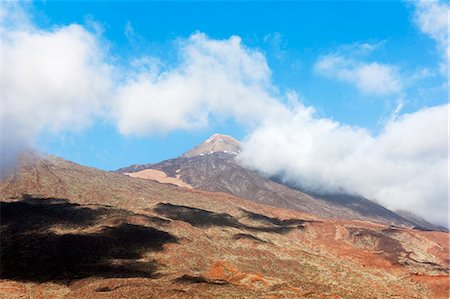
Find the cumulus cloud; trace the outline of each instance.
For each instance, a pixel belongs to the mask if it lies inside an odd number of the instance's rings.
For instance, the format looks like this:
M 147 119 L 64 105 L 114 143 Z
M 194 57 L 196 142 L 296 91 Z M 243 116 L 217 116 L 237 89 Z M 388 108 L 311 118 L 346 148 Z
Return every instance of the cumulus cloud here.
M 367 94 L 382 95 L 387 95 L 399 93 L 403 88 L 402 78 L 397 68 L 392 65 L 375 62 L 365 62 L 347 57 L 338 53 L 334 53 L 320 57 L 315 64 L 314 69 L 318 74 L 325 76 L 329 78 L 336 79 L 349 83 L 357 87 L 362 92 Z M 363 45 L 369 46 L 367 43 Z
M 38 134 L 44 130 L 56 132 L 68 129 L 76 129 L 81 128 L 90 122 L 93 116 L 101 112 L 111 88 L 110 75 L 110 66 L 106 63 L 102 46 L 98 38 L 81 26 L 74 24 L 67 26 L 54 28 L 48 31 L 40 30 L 30 25 L 23 25 L 32 23 L 20 21 L 21 26 L 15 26 L 15 22 L 6 13 L 3 17 L 7 22 L 3 22 L 2 33 L 2 125 L 0 138 L 2 149 L 1 165 L 4 170 L 12 160 L 17 151 L 33 144 L 34 140 Z M 20 10 L 14 6 L 15 11 Z
M 436 41 L 439 51 L 441 51 L 443 58 L 443 62 L 441 68 L 445 74 L 448 70 L 448 66 L 450 55 L 450 48 L 448 39 L 449 37 L 449 28 L 450 8 L 449 4 L 441 1 L 433 1 L 422 0 L 414 2 L 416 8 L 415 15 L 415 21 L 421 31 L 428 35 Z
M 124 84 L 119 88 L 115 114 L 120 132 L 127 135 L 132 134 L 144 135 L 159 132 L 167 132 L 177 129 L 193 129 L 206 126 L 210 117 L 227 117 L 231 116 L 243 123 L 255 123 L 265 115 L 280 113 L 281 105 L 270 95 L 276 92 L 270 80 L 271 73 L 264 56 L 258 51 L 247 48 L 243 45 L 240 38 L 236 36 L 223 40 L 210 39 L 204 33 L 197 33 L 192 35 L 186 40 L 180 42 L 178 46 L 180 61 L 175 67 L 165 71 L 161 71 L 156 67 L 151 67 L 135 74 Z
M 296 110 L 290 112 L 290 116 L 282 119 L 268 119 L 251 133 L 245 141 L 240 158 L 245 165 L 271 176 L 278 176 L 288 182 L 313 191 L 328 192 L 344 191 L 361 195 L 378 202 L 391 209 L 407 209 L 431 221 L 447 224 L 447 193 L 448 179 L 447 175 L 448 155 L 448 104 L 429 108 L 392 119 L 386 124 L 382 133 L 375 135 L 364 129 L 349 126 L 324 118 L 314 117 L 314 110 L 299 104 Z

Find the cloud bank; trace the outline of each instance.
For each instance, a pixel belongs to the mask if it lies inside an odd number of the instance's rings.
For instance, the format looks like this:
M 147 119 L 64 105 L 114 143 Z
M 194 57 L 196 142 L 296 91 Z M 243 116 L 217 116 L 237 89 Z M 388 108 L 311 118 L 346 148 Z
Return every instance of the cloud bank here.
M 390 209 L 406 209 L 430 220 L 445 224 L 447 220 L 448 152 L 448 104 L 425 109 L 390 120 L 379 135 L 373 135 L 363 129 L 351 127 L 326 119 L 315 117 L 313 110 L 300 105 L 297 111 L 291 113 L 289 118 L 268 120 L 250 134 L 244 143 L 243 151 L 240 157 L 243 163 L 270 176 L 278 176 L 288 182 L 315 191 L 345 191 L 361 195 L 376 201 Z
M 364 129 L 350 126 L 316 116 L 313 107 L 304 106 L 293 91 L 282 91 L 271 81 L 271 71 L 262 52 L 245 46 L 237 35 L 221 40 L 212 39 L 202 33 L 196 33 L 175 43 L 179 55 L 177 64 L 163 68 L 157 57 L 142 57 L 126 67 L 116 65 L 101 36 L 77 24 L 42 30 L 32 25 L 16 26 L 4 21 L 3 35 L 2 112 L 2 127 L 0 140 L 2 149 L 2 168 L 10 162 L 19 149 L 31 146 L 40 133 L 48 131 L 57 132 L 82 128 L 101 118 L 114 123 L 123 135 L 146 135 L 206 127 L 211 120 L 235 119 L 249 129 L 250 133 L 244 142 L 240 159 L 247 165 L 268 175 L 277 175 L 288 181 L 316 190 L 342 190 L 363 195 L 393 209 L 409 210 L 431 221 L 447 224 L 448 105 L 426 108 L 410 114 L 394 117 L 385 124 L 381 133 L 375 135 Z M 315 71 L 334 75 L 339 79 L 353 84 L 363 92 L 381 95 L 397 93 L 404 88 L 397 67 L 376 62 L 366 63 L 335 55 L 319 58 Z

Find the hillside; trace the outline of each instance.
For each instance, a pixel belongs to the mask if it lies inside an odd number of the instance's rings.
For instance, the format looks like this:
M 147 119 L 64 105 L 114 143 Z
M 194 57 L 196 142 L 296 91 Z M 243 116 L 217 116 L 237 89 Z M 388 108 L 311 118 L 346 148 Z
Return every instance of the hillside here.
M 172 179 L 172 183 L 181 186 L 215 192 L 223 192 L 251 200 L 258 203 L 294 210 L 328 218 L 358 220 L 368 220 L 386 224 L 407 227 L 415 227 L 423 229 L 438 230 L 443 229 L 429 223 L 405 218 L 364 197 L 346 194 L 314 194 L 305 192 L 266 177 L 255 171 L 243 167 L 235 157 L 240 150 L 238 141 L 227 135 L 215 134 L 198 146 L 177 158 L 164 161 L 155 164 L 135 165 L 117 170 L 130 176 L 156 180 L 160 182 L 169 182 L 167 178 Z M 148 170 L 159 171 L 158 175 Z M 166 175 L 167 179 L 160 179 Z
M 448 293 L 449 247 L 449 234 L 386 226 L 367 221 L 331 220 L 299 212 L 259 204 L 227 194 L 188 189 L 85 167 L 56 157 L 27 154 L 16 171 L 0 182 L 1 204 L 1 271 L 0 290 L 5 297 L 86 298 L 160 297 L 181 298 L 199 297 L 206 298 L 226 297 L 351 298 L 446 298 Z

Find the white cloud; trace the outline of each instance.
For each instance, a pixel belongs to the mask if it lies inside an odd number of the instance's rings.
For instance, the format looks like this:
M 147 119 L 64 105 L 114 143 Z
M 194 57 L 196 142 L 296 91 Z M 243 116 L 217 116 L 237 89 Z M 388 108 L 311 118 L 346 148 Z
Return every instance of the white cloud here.
M 395 94 L 401 92 L 403 88 L 403 84 L 401 76 L 398 70 L 395 66 L 387 64 L 383 64 L 376 62 L 364 62 L 349 58 L 337 53 L 323 56 L 319 58 L 314 67 L 315 71 L 320 74 L 327 77 L 340 80 L 354 85 L 362 92 L 367 94 L 384 95 Z
M 225 40 L 214 40 L 199 32 L 179 44 L 180 63 L 175 67 L 166 71 L 161 71 L 154 67 L 146 71 L 139 72 L 131 77 L 124 85 L 119 88 L 117 105 L 115 109 L 119 129 L 121 133 L 144 135 L 159 132 L 167 132 L 177 129 L 192 129 L 207 126 L 210 116 L 223 117 L 231 116 L 244 123 L 253 123 L 261 119 L 264 115 L 277 113 L 280 109 L 281 105 L 271 97 L 270 93 L 275 92 L 270 80 L 270 70 L 264 57 L 260 52 L 243 47 L 240 37 L 233 36 Z
M 285 180 L 316 191 L 337 191 L 343 189 L 349 192 L 359 194 L 376 201 L 391 209 L 407 209 L 431 221 L 436 221 L 442 224 L 447 224 L 447 193 L 448 179 L 447 174 L 448 152 L 448 105 L 437 106 L 393 119 L 386 124 L 382 133 L 375 136 L 363 129 L 348 126 L 327 119 L 316 118 L 312 109 L 300 105 L 296 111 L 281 119 L 268 119 L 250 134 L 244 144 L 240 159 L 248 166 L 270 175 L 280 176 Z
M 24 26 L 10 26 L 14 23 L 2 23 L 7 25 L 2 28 L 2 127 L 0 138 L 2 149 L 2 155 L 1 164 L 4 169 L 18 149 L 32 145 L 37 135 L 44 130 L 56 132 L 68 129 L 79 129 L 89 123 L 94 115 L 101 113 L 108 95 L 111 89 L 110 74 L 110 67 L 105 63 L 104 50 L 98 38 L 79 25 L 75 24 L 57 28 L 47 31 L 40 30 L 30 25 Z
M 444 61 L 441 66 L 441 68 L 445 74 L 448 69 L 449 57 L 450 59 L 449 33 L 450 7 L 448 3 L 437 1 L 422 0 L 414 2 L 416 8 L 415 15 L 415 21 L 421 31 L 428 35 L 436 41 L 438 48 L 442 53 Z

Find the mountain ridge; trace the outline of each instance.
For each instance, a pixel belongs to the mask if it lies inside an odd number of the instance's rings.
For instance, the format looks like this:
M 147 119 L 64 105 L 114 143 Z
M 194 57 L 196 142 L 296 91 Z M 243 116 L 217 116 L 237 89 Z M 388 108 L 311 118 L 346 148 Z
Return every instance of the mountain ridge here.
M 164 172 L 169 177 L 178 178 L 184 183 L 194 188 L 208 191 L 228 193 L 260 203 L 278 207 L 291 209 L 324 217 L 377 221 L 383 223 L 408 227 L 416 227 L 421 229 L 442 230 L 442 228 L 423 221 L 415 222 L 399 215 L 364 197 L 342 193 L 338 194 L 322 194 L 312 193 L 287 185 L 280 181 L 269 178 L 255 171 L 243 167 L 236 159 L 236 155 L 226 152 L 220 147 L 211 152 L 210 144 L 222 140 L 226 137 L 233 141 L 233 146 L 240 145 L 238 141 L 228 135 L 214 134 L 204 142 L 188 151 L 189 155 L 184 154 L 178 157 L 157 163 L 137 165 L 119 169 L 118 172 L 131 173 L 139 178 L 139 172 L 149 168 Z
M 1 213 L 0 255 L 2 277 L 0 287 L 5 297 L 28 297 L 30 292 L 48 298 L 68 296 L 74 298 L 115 298 L 148 297 L 192 298 L 201 294 L 207 298 L 228 297 L 266 297 L 280 295 L 295 298 L 309 297 L 314 298 L 329 297 L 362 299 L 391 297 L 412 298 L 445 298 L 448 293 L 448 233 L 394 227 L 368 221 L 323 218 L 296 211 L 264 205 L 225 193 L 183 188 L 84 166 L 54 156 L 40 155 L 28 155 L 21 158 L 16 170 L 0 181 Z M 216 154 L 231 157 L 223 152 L 203 156 L 214 160 Z

